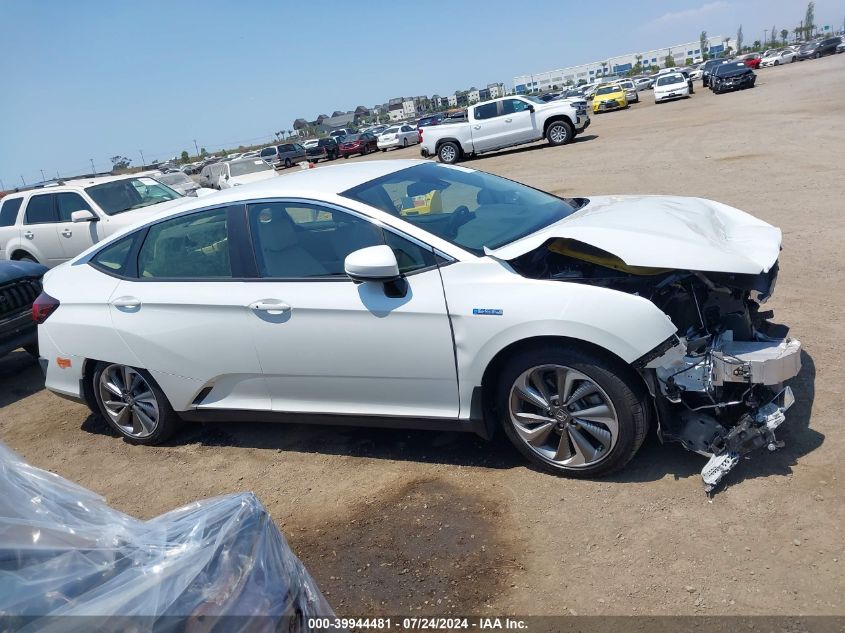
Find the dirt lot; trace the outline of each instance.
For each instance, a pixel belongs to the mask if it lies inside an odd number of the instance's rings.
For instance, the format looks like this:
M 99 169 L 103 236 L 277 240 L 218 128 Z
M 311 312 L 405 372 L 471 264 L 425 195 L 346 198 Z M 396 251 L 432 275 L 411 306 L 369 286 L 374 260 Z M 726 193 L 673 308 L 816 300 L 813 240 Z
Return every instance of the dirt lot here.
M 623 474 L 597 482 L 560 479 L 530 470 L 504 441 L 490 443 L 459 434 L 231 423 L 188 428 L 165 448 L 134 447 L 117 439 L 84 409 L 46 393 L 37 365 L 21 351 L 0 360 L 0 438 L 32 462 L 100 492 L 117 509 L 148 518 L 194 499 L 248 489 L 258 495 L 341 615 L 474 613 L 479 615 L 524 614 L 845 614 L 845 510 L 842 419 L 845 288 L 844 244 L 845 56 L 761 70 L 755 90 L 718 96 L 700 88 L 690 100 L 655 106 L 648 91 L 630 110 L 598 115 L 586 134 L 570 146 L 552 149 L 540 144 L 473 160 L 468 164 L 562 194 L 647 193 L 704 196 L 737 206 L 784 229 L 780 280 L 771 307 L 805 344 L 804 370 L 793 386 L 798 400 L 781 435 L 787 447 L 772 455 L 758 453 L 734 470 L 725 489 L 708 501 L 698 475 L 704 459 L 651 437 Z M 418 156 L 416 147 L 366 159 Z

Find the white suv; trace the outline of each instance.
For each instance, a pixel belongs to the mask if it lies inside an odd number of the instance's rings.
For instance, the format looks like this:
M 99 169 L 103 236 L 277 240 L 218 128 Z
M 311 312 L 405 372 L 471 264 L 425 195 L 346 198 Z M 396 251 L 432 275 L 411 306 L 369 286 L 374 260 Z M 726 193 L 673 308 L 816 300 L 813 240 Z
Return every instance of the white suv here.
M 52 267 L 70 259 L 111 234 L 167 208 L 180 204 L 184 199 L 179 193 L 150 177 L 136 176 L 103 177 L 64 182 L 58 185 L 11 193 L 0 200 L 0 260 L 18 260 L 33 261 Z

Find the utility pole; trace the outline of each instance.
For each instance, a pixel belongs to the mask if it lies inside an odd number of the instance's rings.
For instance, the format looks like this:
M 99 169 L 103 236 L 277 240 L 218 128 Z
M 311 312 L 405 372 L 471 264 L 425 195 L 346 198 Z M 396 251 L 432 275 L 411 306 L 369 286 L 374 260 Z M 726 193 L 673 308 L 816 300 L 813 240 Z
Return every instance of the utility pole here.
M 23 183 L 24 186 L 26 186 L 26 183 L 24 179 L 23 175 L 21 175 L 21 179 Z
M 92 174 L 96 174 L 96 169 L 94 163 L 93 158 L 89 158 L 90 163 L 91 161 L 92 170 Z
M 139 151 L 142 160 L 141 167 L 144 167 L 146 163 L 145 162 L 143 151 L 139 149 Z
M 42 177 L 42 182 L 46 181 L 46 176 L 45 178 L 44 170 L 42 169 L 40 170 Z
M 199 157 L 199 151 L 196 139 L 193 140 L 193 141 L 195 145 L 196 156 Z
M 767 47 L 767 37 L 768 29 L 764 29 L 763 47 L 764 51 Z

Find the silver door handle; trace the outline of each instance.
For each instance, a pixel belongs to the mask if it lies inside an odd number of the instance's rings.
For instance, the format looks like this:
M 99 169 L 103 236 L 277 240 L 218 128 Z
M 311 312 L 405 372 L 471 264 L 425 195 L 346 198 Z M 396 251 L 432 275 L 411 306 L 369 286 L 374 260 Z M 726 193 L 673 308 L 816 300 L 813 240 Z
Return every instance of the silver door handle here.
M 505 122 L 509 122 L 508 123 L 512 122 L 512 119 L 511 118 L 507 118 L 506 120 L 505 118 Z
M 127 296 L 116 298 L 116 299 L 112 301 L 112 306 L 119 308 L 135 309 L 141 307 L 141 301 L 135 297 Z
M 476 125 L 472 127 L 477 130 L 482 128 L 481 127 L 480 125 Z
M 32 239 L 34 238 L 34 234 L 30 231 L 28 231 L 24 233 L 24 237 L 28 239 Z
M 66 237 L 71 237 L 72 235 L 72 231 L 69 229 L 65 229 L 62 231 L 62 235 Z
M 249 308 L 253 310 L 261 311 L 277 315 L 286 313 L 291 310 L 291 306 L 283 302 L 276 300 L 260 300 L 249 304 Z

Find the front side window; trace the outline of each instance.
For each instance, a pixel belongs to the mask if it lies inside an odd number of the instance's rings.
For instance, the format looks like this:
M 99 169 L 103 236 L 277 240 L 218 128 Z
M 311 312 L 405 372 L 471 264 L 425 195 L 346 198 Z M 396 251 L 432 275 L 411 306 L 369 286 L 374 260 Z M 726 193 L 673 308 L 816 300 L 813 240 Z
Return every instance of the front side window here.
M 22 203 L 22 198 L 14 198 L 0 201 L 0 227 L 13 226 L 16 222 L 17 216 Z
M 84 190 L 107 215 L 114 215 L 135 209 L 181 198 L 181 195 L 163 184 L 151 178 L 142 177 L 123 179 L 88 187 Z
M 584 204 L 583 200 L 562 199 L 518 183 L 479 171 L 427 162 L 386 175 L 345 191 L 341 195 L 399 217 L 441 238 L 478 255 L 483 255 L 484 247 L 498 248 L 569 216 Z
M 58 222 L 72 222 L 72 212 L 81 210 L 92 211 L 87 202 L 78 194 L 72 192 L 56 193 L 56 203 L 58 218 Z
M 260 156 L 264 157 L 275 156 L 277 152 L 275 148 L 264 148 L 261 152 Z
M 476 120 L 480 120 L 489 119 L 497 116 L 497 102 L 485 104 L 474 107 L 474 116 Z
M 502 102 L 503 106 L 503 111 L 505 114 L 509 114 L 521 112 L 529 110 L 529 104 L 519 99 L 508 99 Z
M 215 209 L 178 217 L 152 225 L 140 250 L 138 260 L 138 271 L 141 278 L 181 279 L 222 278 L 232 277 L 227 226 L 227 209 Z
M 53 194 L 48 195 L 39 195 L 31 197 L 26 207 L 25 224 L 38 224 L 51 223 L 56 221 Z

